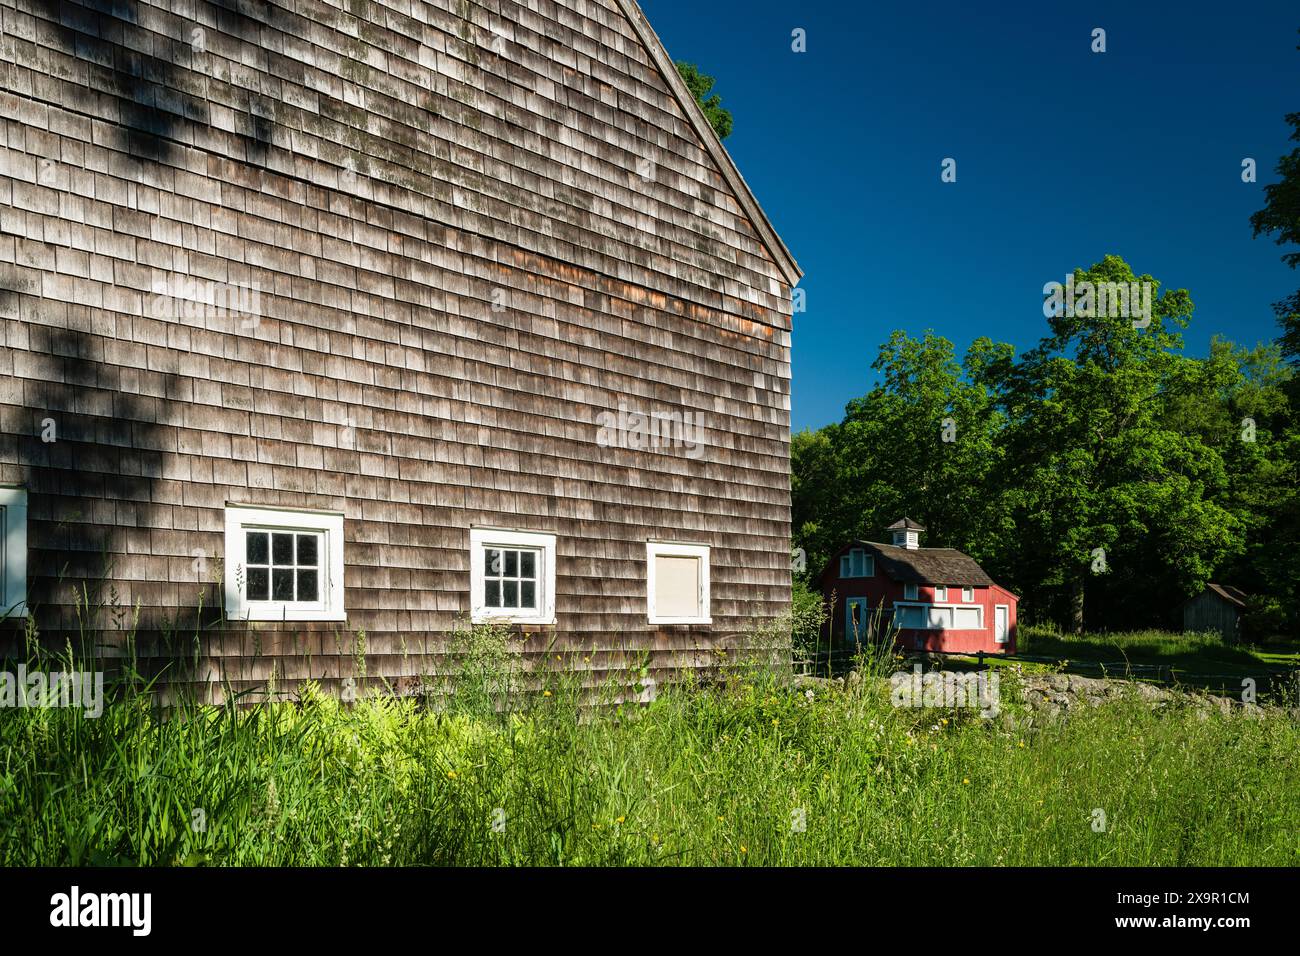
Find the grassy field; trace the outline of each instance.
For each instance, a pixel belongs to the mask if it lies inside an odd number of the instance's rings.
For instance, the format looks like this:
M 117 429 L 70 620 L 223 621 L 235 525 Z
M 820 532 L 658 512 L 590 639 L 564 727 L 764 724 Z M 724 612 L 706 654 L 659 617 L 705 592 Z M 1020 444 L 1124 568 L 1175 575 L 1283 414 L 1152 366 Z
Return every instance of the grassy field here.
M 1281 643 L 1258 646 L 1225 644 L 1217 635 L 1150 630 L 1102 634 L 1067 635 L 1049 628 L 1021 626 L 1017 653 L 1030 658 L 1047 658 L 1061 669 L 1096 676 L 1134 677 L 1180 683 L 1235 697 L 1240 695 L 1242 678 L 1254 678 L 1261 693 L 1290 694 L 1291 706 L 1295 706 L 1295 676 L 1300 666 L 1300 644 Z
M 236 708 L 191 707 L 161 715 L 143 695 L 123 693 L 95 720 L 67 708 L 0 710 L 0 864 L 402 865 L 976 865 L 1300 865 L 1300 728 L 1282 712 L 1251 720 L 1179 705 L 1155 713 L 1134 700 L 1077 713 L 1059 723 L 1032 722 L 1016 702 L 1012 674 L 1002 675 L 1000 717 L 986 721 L 970 710 L 895 708 L 883 680 L 810 694 L 738 669 L 719 688 L 679 688 L 650 703 L 580 713 L 558 675 L 509 716 L 494 712 L 505 683 L 492 670 L 488 667 L 466 667 L 451 710 L 436 713 L 410 700 L 370 699 L 350 707 L 309 692 L 301 701 Z

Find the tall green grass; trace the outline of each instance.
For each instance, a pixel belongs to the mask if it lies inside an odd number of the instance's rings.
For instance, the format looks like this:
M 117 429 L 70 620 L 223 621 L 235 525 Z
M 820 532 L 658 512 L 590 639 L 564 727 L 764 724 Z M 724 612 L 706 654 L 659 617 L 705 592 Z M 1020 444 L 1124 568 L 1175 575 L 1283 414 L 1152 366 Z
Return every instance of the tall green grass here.
M 467 645 L 460 680 L 429 701 L 372 696 L 349 706 L 308 688 L 297 702 L 158 709 L 145 691 L 122 689 L 97 720 L 74 710 L 0 710 L 0 863 L 15 864 L 400 865 L 1059 865 L 1295 865 L 1300 862 L 1300 729 L 1281 711 L 1254 720 L 1183 705 L 1154 711 L 1134 700 L 1075 713 L 1063 722 L 1038 723 L 1016 704 L 1012 673 L 1002 674 L 1003 714 L 988 721 L 969 711 L 894 708 L 883 680 L 797 690 L 782 678 L 737 665 L 716 686 L 677 686 L 644 705 L 584 687 L 558 673 L 524 672 L 514 646 L 481 634 Z

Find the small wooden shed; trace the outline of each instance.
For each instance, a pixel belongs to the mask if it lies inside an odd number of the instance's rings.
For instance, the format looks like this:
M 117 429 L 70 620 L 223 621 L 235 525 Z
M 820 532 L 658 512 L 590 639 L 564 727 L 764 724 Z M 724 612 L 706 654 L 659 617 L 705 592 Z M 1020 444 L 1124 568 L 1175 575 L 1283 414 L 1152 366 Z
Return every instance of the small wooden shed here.
M 1246 607 L 1248 595 L 1236 587 L 1209 583 L 1204 590 L 1183 604 L 1183 628 L 1185 632 L 1202 631 L 1217 631 L 1226 642 L 1237 642 L 1241 636 L 1241 619 Z

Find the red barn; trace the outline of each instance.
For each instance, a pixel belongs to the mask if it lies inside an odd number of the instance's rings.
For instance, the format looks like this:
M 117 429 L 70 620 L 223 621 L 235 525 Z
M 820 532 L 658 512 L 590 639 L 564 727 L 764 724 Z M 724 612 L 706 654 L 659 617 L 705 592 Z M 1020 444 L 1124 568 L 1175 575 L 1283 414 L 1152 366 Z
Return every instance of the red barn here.
M 926 529 L 906 517 L 888 527 L 894 539 L 891 545 L 866 541 L 852 541 L 833 555 L 820 580 L 827 603 L 836 595 L 830 625 L 832 642 L 858 642 L 893 624 L 897 626 L 896 645 L 911 650 L 1005 654 L 1015 654 L 1017 596 L 996 584 L 972 558 L 956 549 L 920 547 L 920 536 Z

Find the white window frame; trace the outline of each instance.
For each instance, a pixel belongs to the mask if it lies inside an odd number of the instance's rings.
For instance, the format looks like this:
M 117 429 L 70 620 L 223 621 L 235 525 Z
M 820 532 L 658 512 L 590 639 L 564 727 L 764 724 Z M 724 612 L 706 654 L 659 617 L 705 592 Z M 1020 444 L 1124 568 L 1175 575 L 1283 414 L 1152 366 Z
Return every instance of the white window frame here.
M 231 620 L 256 621 L 345 621 L 344 593 L 344 517 L 343 513 L 253 506 L 227 503 L 225 509 L 225 585 L 226 617 Z M 246 531 L 262 529 L 270 531 L 313 532 L 322 534 L 318 558 L 321 575 L 319 601 L 310 606 L 295 606 L 295 602 L 273 601 L 247 601 L 240 582 L 246 580 Z
M 962 601 L 967 604 L 971 604 L 974 603 L 975 599 L 974 595 L 975 591 L 974 587 L 962 587 Z
M 919 585 L 904 583 L 904 599 L 908 601 L 917 601 L 919 598 Z
M 652 624 L 712 624 L 711 611 L 711 593 L 710 546 L 673 542 L 649 541 L 646 546 L 647 572 L 647 610 L 648 622 Z M 655 558 L 662 557 L 694 557 L 700 559 L 699 606 L 701 610 L 701 617 L 677 617 L 659 616 L 655 606 L 656 580 Z
M 947 603 L 948 599 L 948 587 L 943 585 L 937 585 L 934 587 L 935 597 L 935 603 Z
M 470 560 L 471 622 L 477 624 L 497 622 L 536 625 L 555 624 L 556 536 L 549 533 L 480 527 L 470 528 Z M 512 549 L 533 549 L 539 551 L 539 566 L 537 570 L 536 608 L 488 608 L 485 604 L 486 552 L 489 548 Z
M 0 602 L 0 618 L 10 617 L 22 618 L 27 616 L 27 490 L 21 487 L 0 487 Z
M 920 626 L 899 624 L 899 629 L 916 630 L 985 630 L 987 626 L 982 605 L 974 604 L 957 604 L 949 603 L 943 604 L 915 601 L 896 601 L 893 605 L 895 609 L 918 608 L 922 609 L 925 623 Z M 956 627 L 956 613 L 958 609 L 969 610 L 977 610 L 979 618 L 979 626 L 974 628 Z M 950 628 L 933 626 L 930 613 L 934 609 L 950 611 L 954 626 Z M 896 613 L 895 620 L 903 616 Z

